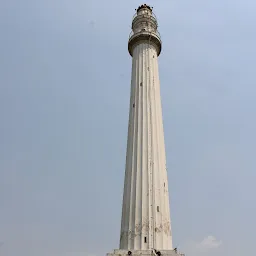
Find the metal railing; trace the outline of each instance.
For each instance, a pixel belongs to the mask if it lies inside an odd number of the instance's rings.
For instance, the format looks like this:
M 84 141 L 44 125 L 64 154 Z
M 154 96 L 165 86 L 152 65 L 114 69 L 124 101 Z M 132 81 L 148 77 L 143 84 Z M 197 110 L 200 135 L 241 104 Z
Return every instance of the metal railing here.
M 156 17 L 153 13 L 151 14 L 138 14 L 136 13 L 133 17 L 133 23 L 134 21 L 138 16 L 138 20 L 140 18 L 146 18 L 152 21 L 156 24 L 157 27 L 158 25 L 157 19 Z
M 157 37 L 161 42 L 161 38 L 160 34 L 157 30 L 155 31 L 140 31 L 136 33 L 135 34 L 132 30 L 131 33 L 129 35 L 129 40 L 134 36 L 141 34 L 151 35 Z
M 151 16 L 152 18 L 153 19 L 157 21 L 157 19 L 156 15 L 152 12 L 149 13 L 151 14 L 140 13 L 139 15 L 137 12 L 133 15 L 133 19 L 138 16 L 147 15 L 147 16 Z

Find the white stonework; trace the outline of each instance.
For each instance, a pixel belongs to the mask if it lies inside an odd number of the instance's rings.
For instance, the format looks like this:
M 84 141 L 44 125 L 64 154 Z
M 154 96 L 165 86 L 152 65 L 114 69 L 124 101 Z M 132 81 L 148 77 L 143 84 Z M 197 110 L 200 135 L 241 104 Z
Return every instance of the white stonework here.
M 114 253 L 107 254 L 108 256 L 141 255 L 164 255 L 169 256 L 180 255 L 172 245 L 172 238 L 170 216 L 168 184 L 166 165 L 163 124 L 158 67 L 158 57 L 161 51 L 161 40 L 157 28 L 157 21 L 149 6 L 143 5 L 138 8 L 133 20 L 132 27 L 133 31 L 129 39 L 128 50 L 132 58 L 132 71 L 130 105 L 128 135 L 126 161 L 125 180 L 124 185 L 121 229 L 119 250 L 114 250 Z
M 172 249 L 172 239 L 171 234 L 167 176 L 166 167 L 163 127 L 158 69 L 157 52 L 154 46 L 147 43 L 143 43 L 136 45 L 133 51 L 132 76 L 131 88 L 130 109 L 126 166 L 121 229 L 120 248 L 125 249 L 143 250 L 152 248 L 163 249 Z

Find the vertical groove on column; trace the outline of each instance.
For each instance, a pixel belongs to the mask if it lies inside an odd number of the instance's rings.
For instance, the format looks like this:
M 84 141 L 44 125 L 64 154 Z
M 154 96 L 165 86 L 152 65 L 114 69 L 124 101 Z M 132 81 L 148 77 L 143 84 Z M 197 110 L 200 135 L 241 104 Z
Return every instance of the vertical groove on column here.
M 166 164 L 166 157 L 165 150 L 163 152 L 163 157 L 162 161 L 165 165 L 163 170 L 164 174 L 164 177 L 166 181 L 166 191 L 165 195 L 166 213 L 166 217 L 168 218 L 169 222 L 169 233 L 167 237 L 167 244 L 166 248 L 171 249 L 172 249 L 172 237 L 171 228 L 170 209 L 169 193 L 168 188 L 168 178 Z M 161 138 L 164 150 L 165 148 L 164 135 L 164 129 L 163 118 L 161 114 L 161 122 L 159 122 L 160 127 L 162 135 Z M 156 71 L 159 78 L 159 72 L 158 65 L 156 65 Z M 160 101 L 160 110 L 162 114 L 162 105 Z M 160 87 L 158 92 L 159 96 L 160 98 L 161 96 Z
M 150 206 L 151 218 L 150 220 L 151 224 L 150 228 L 151 232 L 151 245 L 153 249 L 155 246 L 155 236 L 154 231 L 155 223 L 154 204 L 155 204 L 154 181 L 154 171 L 155 173 L 154 166 L 154 150 L 153 152 L 154 145 L 153 134 L 154 136 L 153 122 L 152 103 L 152 78 L 149 71 L 149 49 L 150 45 L 148 43 L 147 60 L 147 66 L 146 71 L 149 78 L 149 82 L 148 86 L 149 92 L 149 104 L 148 102 L 149 108 L 149 127 L 150 139 L 149 137 L 150 143 L 150 158 L 149 162 L 150 168 L 150 188 L 151 194 L 150 192 L 151 204 Z
M 141 95 L 139 85 L 140 76 L 141 72 L 141 62 L 143 58 L 143 57 L 140 52 L 138 73 L 136 77 L 135 88 L 136 86 L 136 92 L 137 98 L 135 107 L 137 111 L 137 126 L 136 139 L 137 137 L 136 144 L 136 168 L 135 166 L 136 172 L 136 185 L 135 202 L 136 200 L 135 207 L 135 218 L 134 225 L 135 223 L 134 231 L 137 233 L 134 238 L 135 245 L 135 248 L 139 248 L 141 244 L 140 241 L 140 236 L 139 232 L 136 232 L 141 222 L 141 155 L 142 153 L 140 149 L 141 149 L 141 142 L 140 144 L 141 138 Z
M 145 201 L 144 208 L 144 219 L 143 221 L 145 226 L 144 231 L 145 229 L 145 235 L 142 239 L 143 248 L 148 250 L 148 245 L 150 241 L 150 235 L 149 230 L 150 224 L 149 205 L 150 207 L 149 196 L 149 171 L 148 173 L 149 167 L 148 158 L 149 150 L 148 145 L 149 141 L 148 134 L 148 86 L 148 77 L 146 72 L 146 49 L 145 44 L 143 44 L 143 48 L 145 52 L 145 57 L 144 57 L 142 69 L 143 69 L 143 81 L 144 101 L 144 135 L 145 143 L 144 152 L 145 158 L 144 156 L 145 165 L 144 170 L 145 178 L 144 183 L 146 188 L 144 192 Z M 146 237 L 148 243 L 144 243 L 144 237 Z
M 121 231 L 120 240 L 121 240 L 120 245 L 121 243 L 120 248 L 128 248 L 129 244 L 128 242 L 129 240 L 128 235 L 130 219 L 129 218 L 130 206 L 130 202 L 131 180 L 131 175 L 130 175 L 132 170 L 131 165 L 132 157 L 132 153 L 133 141 L 129 138 L 132 138 L 133 132 L 133 122 L 134 114 L 132 110 L 132 105 L 135 97 L 133 84 L 134 82 L 132 76 L 131 83 L 131 90 L 129 114 L 128 134 L 127 143 L 126 163 L 125 180 L 125 186 L 123 200 L 123 207 L 125 210 L 124 216 L 122 220 L 122 223 L 123 227 Z M 136 66 L 136 57 L 133 57 L 132 62 L 132 74 L 134 74 Z
M 153 237 L 150 233 L 154 232 L 153 231 L 153 215 L 152 211 L 153 199 L 152 194 L 153 196 L 152 187 L 152 173 L 153 169 L 152 164 L 152 136 L 151 115 L 151 111 L 150 107 L 151 101 L 150 97 L 151 95 L 150 90 L 151 92 L 151 77 L 149 72 L 148 71 L 148 53 L 147 55 L 147 60 L 145 66 L 145 71 L 147 75 L 147 99 L 148 119 L 148 125 L 147 129 L 148 137 L 148 150 L 149 148 L 148 157 L 148 166 L 149 164 L 148 173 L 149 177 L 148 181 L 149 191 L 148 190 L 149 195 L 149 247 L 154 247 L 154 244 Z
M 159 79 L 156 73 L 155 67 L 157 56 L 156 57 L 153 62 L 153 67 L 155 76 L 156 84 L 155 90 L 156 104 L 156 112 L 158 113 L 156 118 L 157 118 L 156 122 L 157 126 L 157 134 L 158 148 L 159 156 L 158 154 L 159 160 L 158 158 L 159 168 L 159 177 L 160 177 L 158 181 L 158 190 L 160 201 L 159 205 L 160 204 L 159 221 L 160 222 L 159 227 L 163 226 L 164 224 L 163 220 L 164 208 L 164 204 L 162 194 L 163 185 L 162 182 L 163 180 L 162 163 L 161 159 L 163 150 L 162 145 L 160 138 L 161 134 L 159 128 L 159 119 L 161 118 L 161 114 L 159 111 L 158 106 L 161 99 L 159 97 L 157 93 L 157 92 L 159 89 Z M 163 245 L 163 243 L 165 235 L 163 229 L 161 233 L 161 238 L 159 242 L 159 246 L 160 248 L 164 248 Z
M 161 113 L 159 110 L 159 104 L 161 100 L 158 94 L 160 84 L 159 83 L 159 79 L 156 72 L 157 59 L 157 55 L 155 54 L 156 55 L 154 59 L 153 60 L 152 67 L 154 72 L 155 80 L 155 89 L 154 87 L 155 94 L 154 92 L 155 98 L 155 110 L 157 114 L 156 117 L 156 123 L 157 131 L 156 138 L 158 142 L 158 169 L 159 175 L 157 187 L 158 187 L 159 203 L 160 207 L 158 215 L 158 222 L 159 220 L 158 226 L 159 230 L 164 224 L 164 220 L 165 212 L 164 205 L 163 192 L 162 194 L 163 188 L 163 173 L 162 156 L 163 150 L 161 140 L 160 138 L 162 135 L 159 128 L 159 121 L 161 118 Z M 161 248 L 165 248 L 163 246 L 164 242 L 165 234 L 163 229 L 159 234 L 158 246 Z
M 147 70 L 147 66 L 146 59 L 145 60 L 144 67 L 145 83 L 145 87 L 146 91 L 145 95 L 146 101 L 145 107 L 146 111 L 146 128 L 145 126 L 146 132 L 147 144 L 147 156 L 146 160 L 147 166 L 146 172 L 147 176 L 147 219 L 147 228 L 148 226 L 147 233 L 147 249 L 151 248 L 150 247 L 151 240 L 150 234 L 151 220 L 150 205 L 151 201 L 150 194 L 150 182 L 149 184 L 150 178 L 150 174 L 149 170 L 150 166 L 150 152 L 149 143 L 150 145 L 149 136 L 149 121 L 150 123 L 149 114 L 149 108 L 148 110 L 149 100 L 148 96 L 149 92 L 149 79 L 148 75 L 146 71 Z
M 141 139 L 141 181 L 141 206 L 142 204 L 141 211 L 141 215 L 140 226 L 141 230 L 140 241 L 140 248 L 141 250 L 144 249 L 143 246 L 143 239 L 144 235 L 143 224 L 143 215 L 144 217 L 143 205 L 145 204 L 144 195 L 145 186 L 144 183 L 144 160 L 144 150 L 143 152 L 144 146 L 144 138 L 143 140 L 144 128 L 144 90 L 143 92 L 144 87 L 140 85 L 143 80 L 143 72 L 140 72 L 141 75 L 138 82 L 138 86 L 141 93 L 141 114 L 142 112 L 141 119 L 141 135 L 140 133 Z M 141 66 L 143 71 L 143 63 L 144 59 L 141 60 Z
M 152 105 L 151 103 L 152 119 L 152 135 L 153 143 L 154 147 L 152 147 L 152 151 L 154 155 L 153 159 L 154 167 L 153 177 L 154 181 L 154 186 L 153 184 L 154 190 L 154 202 L 153 209 L 155 214 L 154 218 L 155 224 L 155 228 L 157 228 L 158 224 L 158 213 L 156 210 L 157 205 L 159 205 L 158 192 L 158 185 L 157 185 L 159 177 L 158 168 L 158 158 L 157 160 L 158 154 L 158 144 L 156 138 L 157 131 L 156 126 L 156 120 L 155 103 L 156 105 L 155 98 L 155 81 L 154 72 L 151 59 L 150 61 L 149 59 L 150 70 L 152 82 L 151 83 L 151 91 L 152 95 L 151 97 Z M 154 231 L 155 235 L 155 247 L 158 248 L 158 234 L 155 229 Z M 150 56 L 151 54 L 151 50 L 152 46 L 150 46 Z
M 148 100 L 148 91 L 149 91 L 148 87 L 149 85 L 148 80 L 148 76 L 146 72 L 147 69 L 146 64 L 147 66 L 146 57 L 145 55 L 145 59 L 143 65 L 143 71 L 145 82 L 144 80 L 145 94 L 145 101 L 146 99 L 145 106 L 145 119 L 146 117 L 145 126 L 145 132 L 146 144 L 146 148 L 147 152 L 145 162 L 146 160 L 146 167 L 145 172 L 147 179 L 146 177 L 145 183 L 147 188 L 146 195 L 147 206 L 146 211 L 146 222 L 147 230 L 146 234 L 147 240 L 146 248 L 148 249 L 149 248 L 150 238 L 150 190 L 149 181 L 150 177 L 149 172 L 149 153 L 150 155 L 149 149 L 150 151 L 148 144 L 149 146 L 149 137 L 148 133 L 149 121 Z
M 129 169 L 130 175 L 130 193 L 129 198 L 126 203 L 129 204 L 129 227 L 127 235 L 127 239 L 128 249 L 131 249 L 132 247 L 132 239 L 131 235 L 132 229 L 132 225 L 133 219 L 132 221 L 133 213 L 133 207 L 134 207 L 133 203 L 134 185 L 133 187 L 134 171 L 134 144 L 135 124 L 135 110 L 133 106 L 136 97 L 135 93 L 134 80 L 134 76 L 136 75 L 137 71 L 136 69 L 137 65 L 137 58 L 136 49 L 135 51 L 134 58 L 136 59 L 135 62 L 134 72 L 132 75 L 133 83 L 132 81 L 133 99 L 130 110 L 133 114 L 132 115 L 132 132 L 130 140 L 132 141 L 132 145 L 131 146 L 132 148 L 129 161 L 130 161 L 130 171 Z
M 155 231 L 155 229 L 157 225 L 157 216 L 156 207 L 157 199 L 156 182 L 158 177 L 156 176 L 157 172 L 157 162 L 156 155 L 157 157 L 156 150 L 157 150 L 156 145 L 155 135 L 156 131 L 155 126 L 155 118 L 154 104 L 155 106 L 154 97 L 154 75 L 152 71 L 152 66 L 150 66 L 150 54 L 151 52 L 151 46 L 148 48 L 150 49 L 149 58 L 149 62 L 148 64 L 150 67 L 150 75 L 151 79 L 150 88 L 150 96 L 151 104 L 150 102 L 151 112 L 151 117 L 152 141 L 152 159 L 153 173 L 152 177 L 153 181 L 152 180 L 153 192 L 153 207 L 152 207 L 154 223 L 154 228 L 153 232 L 154 236 L 154 248 L 158 247 L 157 246 L 157 234 Z
M 135 202 L 134 209 L 133 213 L 134 211 L 133 227 L 132 229 L 134 234 L 133 241 L 134 245 L 132 246 L 137 249 L 138 241 L 137 243 L 138 238 L 136 233 L 135 235 L 137 222 L 138 213 L 138 209 L 140 206 L 139 202 L 138 204 L 139 196 L 139 191 L 138 187 L 140 186 L 139 173 L 140 170 L 138 168 L 139 155 L 140 153 L 138 149 L 139 145 L 139 128 L 140 128 L 139 124 L 140 122 L 139 117 L 139 113 L 140 109 L 139 102 L 140 93 L 137 84 L 138 79 L 141 71 L 140 68 L 141 56 L 141 52 L 139 52 L 138 67 L 138 72 L 137 72 L 134 85 L 136 98 L 135 103 L 135 114 L 136 112 L 135 122 L 136 126 L 135 127 L 135 135 L 134 133 L 135 141 L 135 152 L 134 171 L 134 178 L 135 176 L 134 183 L 134 204 Z
M 169 202 L 168 185 L 168 181 L 166 165 L 165 145 L 164 140 L 163 118 L 162 111 L 162 107 L 161 100 L 159 102 L 159 110 L 161 114 L 159 117 L 159 130 L 161 135 L 159 139 L 160 139 L 162 145 L 163 151 L 161 162 L 163 165 L 162 171 L 163 175 L 163 180 L 165 181 L 166 191 L 163 196 L 165 207 L 165 212 L 164 221 L 167 222 L 168 220 L 169 224 L 169 229 L 167 234 L 165 234 L 165 240 L 166 242 L 164 246 L 168 249 L 172 249 L 172 243 L 171 228 L 171 224 L 169 206 Z M 155 64 L 156 73 L 159 81 L 158 61 Z M 160 87 L 160 81 L 159 84 L 159 88 L 157 92 L 158 96 L 159 94 L 159 99 L 161 99 Z
M 145 117 L 146 115 L 146 125 L 145 130 L 146 130 L 147 146 L 147 156 L 146 160 L 147 166 L 146 172 L 147 176 L 147 219 L 147 228 L 148 226 L 147 233 L 147 240 L 148 242 L 146 246 L 148 250 L 150 247 L 151 240 L 150 233 L 151 221 L 151 217 L 150 208 L 151 200 L 150 195 L 151 197 L 150 190 L 150 170 L 149 172 L 150 166 L 150 152 L 149 143 L 150 145 L 149 136 L 149 121 L 150 123 L 149 114 L 149 108 L 148 110 L 149 100 L 148 96 L 149 92 L 149 78 L 147 72 L 146 74 L 147 66 L 146 68 L 147 64 L 145 60 L 144 66 L 145 82 L 145 90 L 146 90 L 145 94 L 146 102 L 145 106 L 146 112 Z

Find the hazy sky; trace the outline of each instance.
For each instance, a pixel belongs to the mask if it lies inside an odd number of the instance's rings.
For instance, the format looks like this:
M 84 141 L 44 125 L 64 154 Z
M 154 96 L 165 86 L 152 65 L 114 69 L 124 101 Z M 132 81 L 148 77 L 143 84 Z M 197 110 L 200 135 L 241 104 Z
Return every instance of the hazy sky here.
M 51 0 L 1 0 L 0 5 L 0 118 L 0 256 L 102 256 L 118 247 L 125 160 L 131 73 L 131 59 L 127 50 L 127 42 L 133 14 L 141 1 Z M 154 6 L 154 11 L 158 18 L 163 47 L 159 62 L 164 123 L 174 244 L 189 256 L 238 256 L 255 254 L 256 202 L 256 163 L 255 159 L 256 145 L 256 67 L 256 4 L 254 0 L 218 0 L 212 1 L 154 0 L 147 2 Z

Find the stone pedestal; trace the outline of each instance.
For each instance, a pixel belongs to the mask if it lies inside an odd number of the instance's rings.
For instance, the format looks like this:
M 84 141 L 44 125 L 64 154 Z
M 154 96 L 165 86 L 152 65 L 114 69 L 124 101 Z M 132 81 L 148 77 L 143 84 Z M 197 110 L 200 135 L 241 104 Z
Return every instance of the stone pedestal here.
M 155 250 L 130 250 L 132 251 L 126 250 L 122 250 L 116 249 L 111 253 L 107 253 L 107 256 L 185 256 L 185 254 L 180 253 L 175 250 L 159 250 L 161 251 Z

